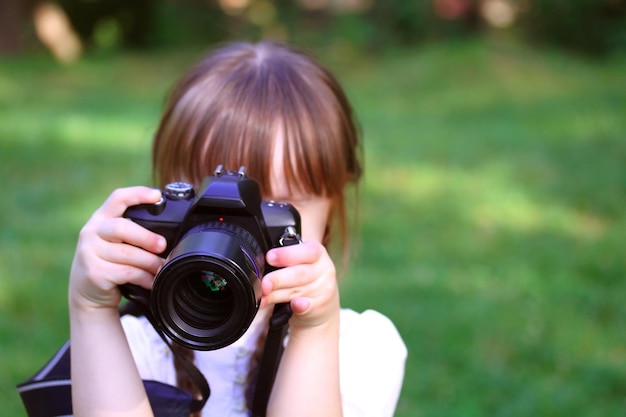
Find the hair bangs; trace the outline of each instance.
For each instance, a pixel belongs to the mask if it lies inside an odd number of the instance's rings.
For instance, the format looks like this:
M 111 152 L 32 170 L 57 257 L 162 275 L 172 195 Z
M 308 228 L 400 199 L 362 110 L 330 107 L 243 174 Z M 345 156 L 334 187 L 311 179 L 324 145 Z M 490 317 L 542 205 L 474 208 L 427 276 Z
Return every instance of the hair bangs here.
M 337 139 L 345 133 L 341 127 L 342 122 L 339 115 L 343 112 L 329 87 L 312 86 L 301 74 L 295 74 L 295 79 L 287 79 L 282 86 L 285 97 L 282 101 L 281 118 L 284 140 L 284 156 L 283 167 L 289 189 L 305 194 L 310 194 L 334 198 L 341 195 L 346 182 L 346 162 L 349 157 Z

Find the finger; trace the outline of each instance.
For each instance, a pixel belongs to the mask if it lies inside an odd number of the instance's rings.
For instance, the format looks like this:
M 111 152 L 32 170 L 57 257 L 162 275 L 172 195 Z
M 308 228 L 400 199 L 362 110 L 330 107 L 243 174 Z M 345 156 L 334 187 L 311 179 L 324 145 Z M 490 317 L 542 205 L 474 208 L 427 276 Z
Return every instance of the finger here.
M 166 247 L 166 241 L 164 237 L 145 228 L 129 219 L 116 217 L 102 222 L 99 226 L 97 232 L 98 236 L 102 239 L 109 242 L 119 243 L 123 242 L 136 247 L 141 248 L 156 254 L 163 252 Z
M 151 289 L 156 273 L 128 265 L 119 265 L 118 268 L 111 269 L 111 272 L 115 273 L 115 277 L 110 278 L 118 285 L 131 284 L 140 286 L 147 289 Z
M 290 302 L 299 297 L 304 297 L 311 300 L 316 299 L 324 299 L 332 297 L 332 294 L 335 294 L 337 290 L 336 286 L 332 282 L 321 279 L 316 279 L 306 285 L 300 286 L 289 287 L 278 289 L 273 289 L 267 293 L 263 290 L 262 295 L 271 304 Z
M 286 267 L 301 264 L 308 264 L 316 262 L 321 257 L 325 250 L 325 248 L 319 242 L 309 241 L 301 244 L 271 249 L 266 255 L 266 259 L 269 264 L 275 267 Z
M 133 267 L 147 272 L 153 276 L 157 273 L 164 263 L 164 259 L 152 253 L 132 245 L 126 244 L 109 244 L 104 245 L 100 250 L 100 258 L 105 261 L 117 265 Z
M 310 299 L 303 297 L 297 297 L 292 300 L 290 304 L 292 311 L 294 315 L 299 316 L 306 314 L 310 310 L 312 303 Z
M 117 286 L 125 284 L 132 284 L 140 286 L 147 289 L 151 289 L 155 277 L 155 273 L 129 265 L 123 265 L 119 264 L 112 267 L 109 265 L 107 280 Z
M 95 248 L 90 246 L 88 251 L 82 250 L 83 244 L 79 243 L 78 250 L 71 268 L 70 280 L 78 290 L 85 298 L 93 300 L 115 299 L 120 292 L 115 288 L 119 285 L 129 283 L 138 285 L 150 289 L 154 278 L 154 271 L 145 270 L 150 268 L 136 267 L 132 265 L 108 262 L 100 256 L 106 248 L 99 247 Z M 115 246 L 110 244 L 107 246 Z M 154 257 L 158 258 L 155 254 Z
M 288 289 L 299 288 L 308 285 L 316 279 L 317 274 L 311 270 L 311 265 L 298 265 L 278 270 L 272 272 L 264 277 L 261 283 L 262 293 L 264 295 L 268 295 L 272 292 Z
M 98 215 L 109 217 L 119 217 L 123 215 L 127 208 L 133 206 L 141 204 L 152 204 L 158 202 L 161 198 L 161 192 L 157 189 L 141 186 L 137 186 L 135 187 L 121 188 L 114 191 L 96 213 Z
M 75 264 L 84 271 L 82 275 L 93 278 L 98 277 L 103 277 L 107 280 L 113 280 L 118 283 L 117 277 L 126 280 L 132 278 L 132 271 L 136 269 L 144 271 L 152 276 L 156 274 L 163 264 L 165 260 L 159 256 L 141 248 L 125 243 L 114 243 L 92 236 L 79 239 L 76 251 Z

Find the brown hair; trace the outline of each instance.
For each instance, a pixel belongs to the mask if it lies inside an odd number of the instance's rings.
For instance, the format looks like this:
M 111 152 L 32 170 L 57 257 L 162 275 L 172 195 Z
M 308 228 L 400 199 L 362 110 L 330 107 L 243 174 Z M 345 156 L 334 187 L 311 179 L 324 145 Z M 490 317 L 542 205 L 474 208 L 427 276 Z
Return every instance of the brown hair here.
M 161 186 L 172 181 L 185 180 L 197 186 L 205 176 L 211 175 L 218 165 L 235 170 L 244 164 L 248 174 L 259 182 L 264 199 L 272 195 L 271 173 L 276 137 L 282 132 L 284 161 L 283 170 L 289 191 L 332 198 L 332 210 L 323 244 L 328 244 L 334 219 L 339 226 L 343 253 L 347 255 L 347 222 L 344 190 L 347 183 L 357 183 L 361 175 L 361 153 L 358 125 L 344 91 L 330 72 L 304 53 L 282 44 L 267 41 L 255 44 L 233 43 L 217 49 L 203 59 L 181 78 L 169 95 L 153 144 L 153 173 L 155 182 Z

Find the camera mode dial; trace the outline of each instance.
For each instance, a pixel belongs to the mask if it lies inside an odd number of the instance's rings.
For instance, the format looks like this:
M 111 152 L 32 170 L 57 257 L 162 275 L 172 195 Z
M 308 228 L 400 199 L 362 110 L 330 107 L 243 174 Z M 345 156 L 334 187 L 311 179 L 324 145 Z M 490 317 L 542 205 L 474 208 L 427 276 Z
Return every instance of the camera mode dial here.
M 166 185 L 164 191 L 166 197 L 172 200 L 186 200 L 192 198 L 194 195 L 194 190 L 192 185 L 188 183 L 184 182 L 174 182 Z

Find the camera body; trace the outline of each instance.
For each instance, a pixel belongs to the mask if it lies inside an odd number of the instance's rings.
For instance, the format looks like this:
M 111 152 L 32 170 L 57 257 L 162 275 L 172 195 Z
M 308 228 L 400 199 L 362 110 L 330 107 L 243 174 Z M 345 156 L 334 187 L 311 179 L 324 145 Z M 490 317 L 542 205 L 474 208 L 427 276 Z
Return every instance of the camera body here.
M 272 269 L 265 261 L 265 254 L 269 249 L 299 242 L 300 216 L 294 207 L 286 203 L 262 200 L 258 183 L 247 176 L 243 167 L 236 171 L 224 171 L 220 165 L 212 176 L 206 177 L 197 192 L 190 184 L 179 182 L 168 184 L 162 192 L 162 199 L 157 203 L 129 207 L 123 216 L 166 238 L 167 246 L 162 255 L 167 260 L 156 276 L 151 291 L 132 285 L 123 286 L 122 293 L 131 300 L 149 300 L 149 308 L 160 329 L 171 338 L 184 346 L 198 350 L 213 350 L 229 345 L 241 337 L 253 320 L 259 307 L 262 277 Z

